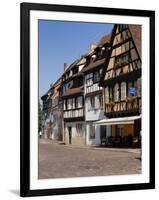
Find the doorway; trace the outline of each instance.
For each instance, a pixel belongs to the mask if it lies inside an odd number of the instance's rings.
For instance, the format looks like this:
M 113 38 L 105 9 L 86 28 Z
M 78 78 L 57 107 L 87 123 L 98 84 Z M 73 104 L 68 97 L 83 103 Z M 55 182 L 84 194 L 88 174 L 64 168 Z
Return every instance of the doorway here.
M 100 125 L 100 134 L 101 144 L 106 144 L 107 135 L 107 131 L 106 126 L 102 125 L 101 127 Z
M 72 142 L 72 127 L 68 127 L 69 139 L 69 144 L 73 143 Z

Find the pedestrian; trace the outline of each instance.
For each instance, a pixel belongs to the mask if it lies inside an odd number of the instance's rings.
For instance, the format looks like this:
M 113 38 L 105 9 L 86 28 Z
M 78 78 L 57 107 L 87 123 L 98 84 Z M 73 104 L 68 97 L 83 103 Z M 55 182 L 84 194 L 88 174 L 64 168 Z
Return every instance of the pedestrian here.
M 41 140 L 42 134 L 42 133 L 40 129 L 39 136 Z

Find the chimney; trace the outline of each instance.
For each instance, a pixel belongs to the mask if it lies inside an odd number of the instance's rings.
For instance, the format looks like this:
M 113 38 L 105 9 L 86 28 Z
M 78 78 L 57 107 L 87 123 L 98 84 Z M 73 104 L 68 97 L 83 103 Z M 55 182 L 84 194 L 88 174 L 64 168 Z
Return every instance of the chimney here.
M 64 73 L 68 67 L 68 64 L 66 63 L 64 63 Z

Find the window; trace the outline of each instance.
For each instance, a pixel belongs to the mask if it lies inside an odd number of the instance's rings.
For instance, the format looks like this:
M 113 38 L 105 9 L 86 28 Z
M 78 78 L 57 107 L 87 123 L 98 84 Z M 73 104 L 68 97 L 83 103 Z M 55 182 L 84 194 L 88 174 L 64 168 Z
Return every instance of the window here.
M 90 139 L 95 139 L 95 126 L 92 125 L 92 122 L 89 127 L 90 129 L 90 135 L 89 133 Z
M 70 82 L 66 84 L 67 89 L 71 88 L 73 85 L 73 81 L 70 81 Z
M 103 96 L 101 95 L 97 96 L 99 97 L 99 107 L 100 109 L 103 105 Z
M 117 84 L 115 84 L 114 89 L 114 101 L 119 101 L 119 85 Z
M 91 97 L 90 98 L 90 107 L 91 109 L 95 107 L 95 97 L 93 96 Z
M 75 107 L 79 108 L 82 107 L 83 107 L 83 97 L 81 96 L 79 97 L 77 97 L 75 101 Z
M 77 73 L 78 73 L 78 67 L 74 67 L 76 68 L 72 69 L 72 73 L 73 75 Z
M 82 136 L 83 135 L 82 124 L 76 124 L 76 131 L 78 136 Z
M 91 91 L 91 87 L 93 84 L 93 73 L 89 73 L 91 74 L 87 74 L 85 77 L 86 87 L 86 93 L 92 92 Z
M 64 84 L 63 89 L 63 93 L 67 92 L 66 91 L 66 86 Z
M 72 101 L 72 109 L 76 108 L 75 107 L 75 98 L 73 98 Z
M 117 125 L 116 130 L 116 137 L 122 137 L 123 135 L 123 125 Z
M 108 103 L 109 103 L 109 87 L 106 87 L 105 90 L 105 102 Z
M 97 55 L 95 54 L 94 53 L 91 57 L 91 61 L 93 62 L 97 59 Z
M 68 99 L 67 102 L 67 109 L 71 109 L 72 103 L 72 99 Z
M 66 107 L 66 100 L 64 100 L 63 103 L 63 108 L 65 111 Z
M 121 66 L 119 65 L 124 64 L 128 63 L 129 59 L 129 54 L 127 53 L 125 53 L 120 55 L 116 57 L 115 58 L 115 63 L 116 67 Z
M 113 101 L 113 89 L 111 88 L 108 89 L 110 90 L 109 93 L 110 91 L 109 95 L 110 101 Z
M 79 109 L 78 117 L 79 115 L 79 117 L 83 116 L 83 109 Z
M 121 85 L 121 100 L 124 100 L 126 97 L 126 82 L 122 82 Z
M 103 69 L 100 69 L 99 72 L 101 76 Z
M 78 108 L 82 107 L 82 103 L 83 99 L 81 95 L 79 98 L 78 96 Z
M 93 98 L 95 98 L 95 108 L 98 109 L 100 108 L 99 97 L 99 95 L 97 95 Z
M 100 76 L 99 71 L 95 71 L 97 72 L 94 72 L 94 81 L 93 79 L 94 83 L 99 82 L 100 78 Z

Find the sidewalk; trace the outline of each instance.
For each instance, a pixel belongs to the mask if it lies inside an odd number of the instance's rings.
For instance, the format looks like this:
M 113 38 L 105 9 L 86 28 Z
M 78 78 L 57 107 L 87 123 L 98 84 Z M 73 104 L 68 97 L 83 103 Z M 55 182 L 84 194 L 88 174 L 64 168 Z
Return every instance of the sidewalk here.
M 65 145 L 66 147 L 71 148 L 82 148 L 90 150 L 105 151 L 111 151 L 122 152 L 126 152 L 140 154 L 140 148 L 133 148 L 135 149 L 131 148 L 121 148 L 107 147 L 93 146 L 84 146 L 70 145 Z
M 139 148 L 120 148 L 108 147 L 92 146 L 86 146 L 88 145 L 84 146 L 74 145 L 64 144 L 59 141 L 52 140 L 48 139 L 40 139 L 39 142 L 42 143 L 46 143 L 58 145 L 62 145 L 69 148 L 79 148 L 91 150 L 104 151 L 109 151 L 124 152 L 134 153 L 139 154 L 141 153 L 141 149 Z

